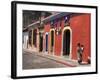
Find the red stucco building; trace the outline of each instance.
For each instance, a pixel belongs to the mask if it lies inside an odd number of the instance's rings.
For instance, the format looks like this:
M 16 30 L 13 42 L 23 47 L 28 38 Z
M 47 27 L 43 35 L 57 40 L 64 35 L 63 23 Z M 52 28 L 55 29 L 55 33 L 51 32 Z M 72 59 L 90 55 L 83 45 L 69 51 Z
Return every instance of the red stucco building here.
M 68 58 L 69 59 L 78 61 L 76 60 L 78 60 L 77 51 L 77 44 L 79 43 L 83 45 L 84 45 L 84 50 L 82 56 L 82 60 L 87 63 L 89 61 L 87 60 L 91 58 L 90 45 L 91 46 L 90 34 L 91 24 L 90 26 L 91 15 L 88 13 L 71 13 L 63 12 L 59 12 L 44 18 L 42 15 L 41 20 L 37 21 L 33 23 L 28 26 L 28 37 L 27 41 L 28 45 L 27 49 L 28 48 L 34 49 L 33 50 L 41 53 L 42 51 L 42 54 L 49 54 L 53 56 Z

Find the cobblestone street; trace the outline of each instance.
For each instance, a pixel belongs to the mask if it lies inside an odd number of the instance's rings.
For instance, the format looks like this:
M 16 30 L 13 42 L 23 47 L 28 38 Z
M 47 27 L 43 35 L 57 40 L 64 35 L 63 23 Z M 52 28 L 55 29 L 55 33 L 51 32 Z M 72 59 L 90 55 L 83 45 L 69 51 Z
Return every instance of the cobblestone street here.
M 38 55 L 34 52 L 35 53 L 31 53 L 23 51 L 23 69 L 33 69 L 46 68 L 55 68 L 68 67 L 68 66 L 55 61 L 51 59 L 45 58 Z

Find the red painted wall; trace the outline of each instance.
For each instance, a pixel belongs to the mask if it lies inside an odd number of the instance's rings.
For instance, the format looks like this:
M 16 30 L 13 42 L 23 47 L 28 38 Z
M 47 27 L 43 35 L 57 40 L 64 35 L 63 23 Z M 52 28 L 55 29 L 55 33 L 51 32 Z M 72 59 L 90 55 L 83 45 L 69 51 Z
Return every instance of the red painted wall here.
M 61 56 L 62 44 L 62 33 L 58 35 L 55 34 L 55 41 L 56 39 L 55 44 L 55 55 L 57 56 Z M 60 24 L 59 26 L 61 20 L 61 27 L 62 30 L 64 26 L 64 22 L 63 18 L 59 20 L 58 20 L 57 24 L 58 22 L 57 27 L 57 28 L 60 27 Z
M 90 56 L 90 14 L 80 14 L 82 15 L 78 14 L 80 15 L 75 15 L 71 17 L 70 21 L 70 25 L 72 30 L 72 59 L 76 59 L 77 61 L 77 48 L 76 50 L 77 46 L 77 43 L 82 43 L 80 44 L 84 45 L 84 46 L 83 61 L 87 61 L 88 56 Z
M 45 32 L 50 32 L 50 24 L 48 23 L 44 25 L 44 32 L 47 33 Z
M 47 31 L 49 33 L 50 31 L 50 24 L 48 23 L 44 25 L 44 36 Z M 48 54 L 49 52 L 50 40 L 50 36 L 48 33 Z M 45 45 L 46 39 L 44 39 L 44 48 L 46 48 L 46 43 Z
M 92 56 L 90 54 L 91 52 L 90 51 L 91 47 L 90 49 L 90 42 L 91 44 L 90 39 L 90 28 L 91 24 L 90 26 L 91 15 L 89 14 L 76 14 L 78 15 L 74 14 L 76 15 L 72 15 L 70 19 L 70 26 L 72 30 L 72 54 L 71 52 L 72 56 L 71 58 L 75 60 L 79 59 L 77 57 L 77 43 L 82 43 L 80 44 L 84 45 L 84 46 L 83 61 L 87 61 L 88 56 Z M 55 51 L 54 51 L 56 56 L 61 56 L 62 44 L 62 32 L 60 35 L 56 35 L 55 33 L 55 45 L 54 48 L 55 46 Z M 47 23 L 44 28 L 45 32 L 50 32 L 50 23 Z M 62 20 L 62 24 L 61 27 L 63 30 L 64 24 L 64 18 L 60 20 Z M 50 44 L 50 35 L 48 41 Z M 58 23 L 59 25 L 59 20 Z
M 55 35 L 55 41 L 56 39 L 55 44 L 55 54 L 56 56 L 60 56 L 61 55 L 61 51 L 62 43 L 61 45 L 62 41 L 61 43 L 62 39 L 61 36 L 62 38 L 61 34 L 59 35 Z

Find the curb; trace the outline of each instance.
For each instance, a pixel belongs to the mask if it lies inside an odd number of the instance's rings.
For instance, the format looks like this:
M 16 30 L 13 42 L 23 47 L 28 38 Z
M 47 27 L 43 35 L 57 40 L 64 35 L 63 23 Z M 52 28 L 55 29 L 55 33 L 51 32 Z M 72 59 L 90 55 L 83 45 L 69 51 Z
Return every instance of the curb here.
M 56 59 L 58 58 L 47 54 L 41 54 L 43 53 L 40 54 L 36 52 L 36 53 L 34 53 L 41 57 L 47 58 L 53 60 L 57 62 L 65 65 L 71 67 L 77 67 L 77 63 L 76 65 L 74 65 L 70 63 L 66 62 L 67 60 Z M 32 53 L 36 51 L 34 51 L 26 49 L 23 50 L 30 53 Z

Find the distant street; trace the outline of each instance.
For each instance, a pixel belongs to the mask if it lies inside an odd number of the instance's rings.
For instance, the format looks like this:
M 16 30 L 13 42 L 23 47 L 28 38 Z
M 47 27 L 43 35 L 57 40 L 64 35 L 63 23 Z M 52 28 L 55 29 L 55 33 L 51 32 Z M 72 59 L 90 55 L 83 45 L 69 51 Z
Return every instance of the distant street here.
M 60 63 L 48 58 L 42 57 L 38 55 L 34 52 L 35 53 L 31 53 L 24 51 L 23 52 L 23 69 L 33 69 L 46 68 L 55 68 L 68 67 L 68 66 Z

